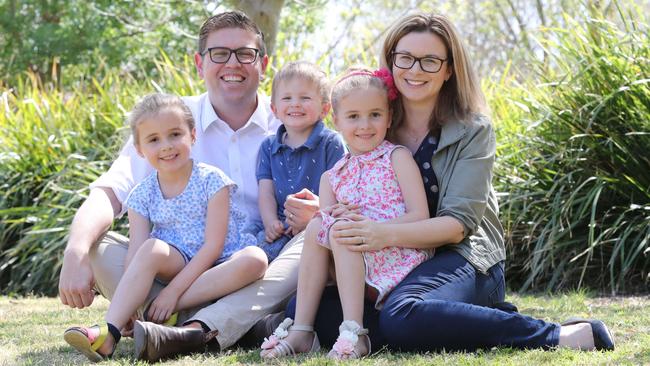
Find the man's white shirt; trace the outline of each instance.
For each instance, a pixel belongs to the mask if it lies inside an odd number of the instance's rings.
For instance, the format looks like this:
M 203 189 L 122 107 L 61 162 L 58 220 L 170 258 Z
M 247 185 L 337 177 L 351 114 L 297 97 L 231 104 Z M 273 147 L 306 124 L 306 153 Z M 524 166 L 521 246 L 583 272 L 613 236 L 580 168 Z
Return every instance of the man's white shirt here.
M 244 126 L 236 131 L 232 130 L 229 125 L 218 117 L 209 100 L 207 92 L 199 96 L 185 97 L 181 98 L 191 110 L 196 124 L 196 142 L 192 148 L 191 155 L 194 160 L 218 167 L 237 184 L 238 189 L 234 197 L 235 202 L 244 209 L 252 220 L 260 220 L 258 205 L 258 187 L 255 175 L 259 148 L 262 142 L 266 137 L 275 133 L 280 124 L 271 111 L 269 101 L 265 96 L 258 94 L 257 108 Z M 111 188 L 122 205 L 120 216 L 126 211 L 123 203 L 131 190 L 153 170 L 150 164 L 136 152 L 131 136 L 110 168 L 95 181 L 91 183 L 90 188 L 102 187 Z

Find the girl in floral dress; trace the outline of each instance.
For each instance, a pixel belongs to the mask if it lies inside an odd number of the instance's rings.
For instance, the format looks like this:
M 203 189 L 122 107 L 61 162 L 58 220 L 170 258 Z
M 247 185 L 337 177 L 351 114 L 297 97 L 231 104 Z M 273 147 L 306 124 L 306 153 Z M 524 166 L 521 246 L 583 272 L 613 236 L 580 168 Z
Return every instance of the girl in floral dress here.
M 349 153 L 321 177 L 320 190 L 320 205 L 325 209 L 308 225 L 300 266 L 295 320 L 286 319 L 262 346 L 261 357 L 273 358 L 300 353 L 317 351 L 320 347 L 313 325 L 321 295 L 329 277 L 332 260 L 345 320 L 339 326 L 339 337 L 327 357 L 337 359 L 360 358 L 370 353 L 371 349 L 367 329 L 362 328 L 364 299 L 370 299 L 379 309 L 389 292 L 416 266 L 430 257 L 432 251 L 408 248 L 388 247 L 372 252 L 363 252 L 363 245 L 350 249 L 332 235 L 330 230 L 338 221 L 347 220 L 346 216 L 357 212 L 379 222 L 401 223 L 418 221 L 429 217 L 427 201 L 418 167 L 407 149 L 384 140 L 391 121 L 389 102 L 398 96 L 388 69 L 372 72 L 363 69 L 350 71 L 335 84 L 332 91 L 333 122 L 349 147 Z

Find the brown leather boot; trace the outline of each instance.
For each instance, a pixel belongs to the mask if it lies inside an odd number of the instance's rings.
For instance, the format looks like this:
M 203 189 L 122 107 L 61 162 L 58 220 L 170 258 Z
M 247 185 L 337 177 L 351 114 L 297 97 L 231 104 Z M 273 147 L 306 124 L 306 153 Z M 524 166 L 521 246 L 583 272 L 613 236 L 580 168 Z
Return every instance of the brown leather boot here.
M 196 352 L 205 352 L 207 343 L 211 340 L 218 334 L 217 330 L 206 333 L 201 329 L 174 327 L 165 326 L 150 322 L 135 321 L 134 328 L 135 354 L 136 359 L 155 362 L 161 359 Z
M 262 343 L 265 338 L 270 336 L 285 318 L 285 312 L 281 310 L 281 312 L 269 314 L 257 322 L 237 343 L 240 347 L 249 347 L 258 348 Z

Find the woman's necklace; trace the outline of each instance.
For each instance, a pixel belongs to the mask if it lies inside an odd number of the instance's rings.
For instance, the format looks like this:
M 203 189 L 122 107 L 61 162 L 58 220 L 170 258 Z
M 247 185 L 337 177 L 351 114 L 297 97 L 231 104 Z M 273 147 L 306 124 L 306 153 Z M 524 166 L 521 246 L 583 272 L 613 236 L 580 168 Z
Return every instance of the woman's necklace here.
M 429 130 L 416 132 L 416 133 L 411 132 L 409 129 L 405 128 L 404 127 L 402 136 L 404 137 L 407 142 L 408 147 L 413 147 L 416 149 L 425 136 L 429 133 Z

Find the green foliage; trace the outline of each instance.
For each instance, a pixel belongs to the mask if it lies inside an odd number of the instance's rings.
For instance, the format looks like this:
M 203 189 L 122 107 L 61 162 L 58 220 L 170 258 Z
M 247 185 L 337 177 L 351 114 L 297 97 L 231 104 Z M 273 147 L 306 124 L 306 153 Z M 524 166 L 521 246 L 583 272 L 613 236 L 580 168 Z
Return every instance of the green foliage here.
M 647 151 L 650 141 L 650 42 L 647 37 L 648 30 L 638 13 L 635 19 L 622 15 L 627 28 L 622 29 L 603 19 L 591 19 L 584 27 L 568 18 L 569 30 L 549 29 L 545 32 L 542 43 L 550 57 L 552 68 L 539 63 L 534 66 L 543 82 L 539 84 L 500 89 L 499 85 L 494 86 L 492 103 L 501 138 L 496 178 L 499 191 L 507 193 L 501 202 L 502 216 L 509 235 L 509 277 L 524 290 L 534 288 L 552 289 L 584 286 L 601 287 L 606 285 L 613 292 L 629 290 L 649 281 L 650 259 L 650 164 Z
M 199 26 L 209 14 L 203 1 L 113 1 L 99 0 L 91 1 L 71 0 L 67 1 L 47 0 L 7 0 L 0 3 L 0 60 L 0 79 L 13 83 L 17 77 L 28 71 L 39 74 L 40 79 L 57 82 L 75 79 L 61 77 L 70 68 L 80 66 L 89 73 L 96 73 L 101 66 L 119 67 L 133 74 L 150 75 L 155 69 L 155 61 L 161 49 L 178 61 L 183 55 L 192 54 L 196 48 L 196 36 Z

